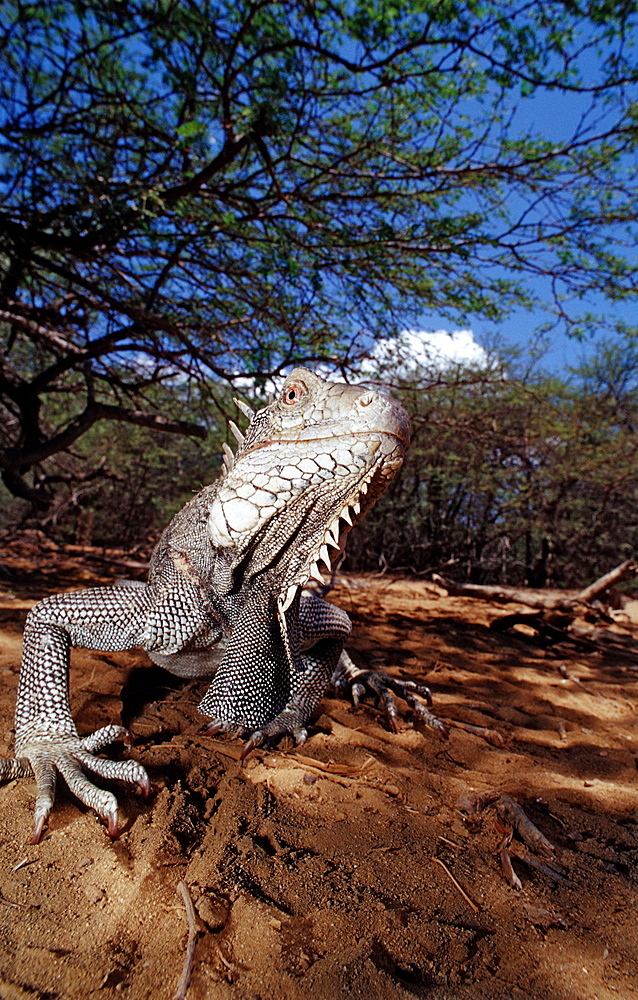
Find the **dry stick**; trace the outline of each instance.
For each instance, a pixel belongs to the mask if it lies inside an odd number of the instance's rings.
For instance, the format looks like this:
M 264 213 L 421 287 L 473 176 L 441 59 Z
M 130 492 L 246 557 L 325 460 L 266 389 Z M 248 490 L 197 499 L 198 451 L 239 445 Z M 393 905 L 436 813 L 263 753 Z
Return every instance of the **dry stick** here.
M 11 908 L 25 908 L 29 905 L 27 904 L 12 902 L 4 898 L 4 896 L 0 895 L 0 904 L 7 906 Z
M 438 858 L 434 858 L 432 859 L 442 867 L 452 882 L 467 902 L 471 907 L 474 913 L 478 913 L 480 908 L 467 894 L 442 860 Z
M 196 942 L 199 931 L 198 923 L 193 903 L 186 883 L 182 880 L 177 887 L 182 897 L 185 907 L 188 926 L 188 936 L 182 972 L 173 1000 L 185 1000 L 191 976 Z
M 536 590 L 493 585 L 484 585 L 457 583 L 434 573 L 431 580 L 441 586 L 453 596 L 466 596 L 501 603 L 517 602 L 532 607 L 551 610 L 562 609 L 568 611 L 573 609 L 574 599 L 559 599 L 551 597 Z
M 510 848 L 511 854 L 528 865 L 538 870 L 558 883 L 568 886 L 572 884 L 569 878 L 568 878 L 558 870 L 558 866 L 554 865 L 549 860 L 546 864 L 521 845 L 513 843 Z
M 509 827 L 499 846 L 499 853 L 502 867 L 505 875 L 510 885 L 517 890 L 522 890 L 522 883 L 518 876 L 514 871 L 508 849 L 512 842 L 513 828 Z
M 39 859 L 29 859 L 25 857 L 25 858 L 12 868 L 11 871 L 15 872 L 27 865 L 35 863 Z
M 555 850 L 554 846 L 532 822 L 527 816 L 519 803 L 507 795 L 502 795 L 496 803 L 497 812 L 508 826 L 513 826 L 527 845 L 535 850 L 551 853 Z
M 638 563 L 629 558 L 572 597 L 556 597 L 531 588 L 519 588 L 495 585 L 480 585 L 454 582 L 438 574 L 432 574 L 432 580 L 453 595 L 466 596 L 497 602 L 516 602 L 525 604 L 530 607 L 548 610 L 562 610 L 573 613 L 579 605 L 586 604 L 614 583 L 629 575 L 635 574 L 638 570 Z
M 481 812 L 485 807 L 493 803 L 500 798 L 501 792 L 492 790 L 482 792 L 482 793 L 471 791 L 463 793 L 456 802 L 456 808 L 469 814 Z
M 512 865 L 510 856 L 507 847 L 502 847 L 499 853 L 502 867 L 507 880 L 512 887 L 518 890 L 522 890 L 522 882 L 514 870 Z
M 576 599 L 583 602 L 588 602 L 601 593 L 614 583 L 628 575 L 635 574 L 638 569 L 637 565 L 632 559 L 628 559 L 579 592 Z
M 458 728 L 464 731 L 481 737 L 493 745 L 499 747 L 503 747 L 506 741 L 502 733 L 495 729 L 470 724 L 460 721 L 446 718 L 444 723 L 448 726 Z

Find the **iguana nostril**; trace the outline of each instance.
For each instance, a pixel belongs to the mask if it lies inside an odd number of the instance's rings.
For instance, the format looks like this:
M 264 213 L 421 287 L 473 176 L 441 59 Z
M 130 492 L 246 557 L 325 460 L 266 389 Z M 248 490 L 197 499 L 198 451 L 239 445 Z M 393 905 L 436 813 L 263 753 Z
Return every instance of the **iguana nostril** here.
M 373 392 L 369 392 L 359 397 L 358 402 L 358 406 L 365 407 L 369 405 L 375 400 L 376 396 L 377 395 Z
M 401 407 L 371 389 L 328 382 L 307 369 L 295 369 L 287 381 L 285 395 L 254 414 L 246 405 L 237 405 L 251 421 L 245 435 L 231 422 L 229 427 L 240 445 L 235 455 L 227 445 L 221 478 L 195 496 L 171 521 L 153 555 L 148 582 L 137 586 L 118 585 L 50 596 L 37 604 L 27 618 L 16 712 L 16 760 L 0 760 L 0 781 L 35 775 L 37 784 L 33 842 L 38 843 L 54 803 L 57 771 L 63 776 L 71 792 L 106 821 L 111 837 L 117 833 L 117 802 L 113 794 L 93 784 L 84 772 L 137 785 L 147 795 L 151 783 L 142 765 L 132 760 L 116 761 L 98 756 L 102 748 L 125 732 L 112 724 L 87 737 L 78 736 L 68 702 L 68 656 L 70 647 L 81 646 L 106 651 L 144 647 L 152 661 L 182 677 L 213 679 L 198 709 L 223 731 L 250 735 L 241 759 L 254 747 L 292 734 L 298 745 L 308 736 L 304 725 L 318 705 L 340 662 L 351 624 L 346 612 L 302 590 L 312 577 L 321 581 L 320 562 L 331 572 L 336 550 L 342 551 L 349 528 L 367 512 L 398 471 L 408 439 L 408 416 Z M 397 715 L 389 692 L 399 693 L 419 712 L 409 688 L 380 680 L 392 726 Z M 428 726 L 444 728 L 422 705 L 419 714 Z

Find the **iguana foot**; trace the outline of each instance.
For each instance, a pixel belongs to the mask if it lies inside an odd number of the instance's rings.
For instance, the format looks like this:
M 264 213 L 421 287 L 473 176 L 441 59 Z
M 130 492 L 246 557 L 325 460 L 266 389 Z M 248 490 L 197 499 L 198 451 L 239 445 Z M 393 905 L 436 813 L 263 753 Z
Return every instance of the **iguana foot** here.
M 69 789 L 76 797 L 105 821 L 110 836 L 115 837 L 118 832 L 118 819 L 117 800 L 111 792 L 99 788 L 86 778 L 84 770 L 105 780 L 114 779 L 137 785 L 146 798 L 151 790 L 149 777 L 143 766 L 133 760 L 117 761 L 93 756 L 105 746 L 129 735 L 121 726 L 109 725 L 86 737 L 48 733 L 31 733 L 21 740 L 16 760 L 0 762 L 0 780 L 7 780 L 15 777 L 34 776 L 37 784 L 32 844 L 37 844 L 53 807 L 58 772 L 64 779 Z
M 393 732 L 399 732 L 398 720 L 399 714 L 395 696 L 404 700 L 422 722 L 445 739 L 449 739 L 446 726 L 428 709 L 432 704 L 432 696 L 429 688 L 411 681 L 398 681 L 384 671 L 358 668 L 347 654 L 344 650 L 332 678 L 332 683 L 338 696 L 343 697 L 350 696 L 355 706 L 359 705 L 361 699 L 370 693 L 374 694 L 384 711 Z M 416 695 L 425 699 L 428 707 L 423 704 Z
M 305 728 L 302 715 L 298 709 L 287 707 L 274 719 L 256 730 L 231 722 L 216 720 L 212 721 L 206 728 L 206 732 L 211 735 L 222 733 L 242 738 L 248 737 L 240 756 L 242 761 L 256 748 L 262 746 L 266 747 L 275 745 L 282 737 L 291 736 L 297 746 L 302 745 L 306 741 L 308 734 Z
M 293 738 L 296 746 L 301 746 L 306 742 L 308 734 L 304 724 L 305 720 L 301 712 L 296 708 L 287 707 L 273 720 L 252 733 L 245 745 L 240 758 L 242 762 L 254 748 L 261 746 L 272 746 L 285 736 L 289 736 Z

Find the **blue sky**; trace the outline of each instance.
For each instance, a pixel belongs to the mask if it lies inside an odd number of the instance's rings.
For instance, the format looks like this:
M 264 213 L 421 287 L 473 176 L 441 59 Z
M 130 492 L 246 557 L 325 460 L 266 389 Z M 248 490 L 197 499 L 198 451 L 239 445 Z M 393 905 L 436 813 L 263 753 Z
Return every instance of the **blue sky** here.
M 560 331 L 546 336 L 541 344 L 538 338 L 537 328 L 547 319 L 547 314 L 540 309 L 536 311 L 520 311 L 511 315 L 498 326 L 482 321 L 452 325 L 448 319 L 430 314 L 423 315 L 413 327 L 425 331 L 435 331 L 446 330 L 451 333 L 462 328 L 470 328 L 475 342 L 490 348 L 496 339 L 519 348 L 526 353 L 538 348 L 542 349 L 541 367 L 559 373 L 563 372 L 593 354 L 602 340 L 614 336 L 608 331 L 592 330 L 591 336 L 581 339 L 570 337 Z M 638 324 L 638 308 L 634 302 L 613 307 L 601 297 L 595 305 L 599 311 L 634 324 Z
M 591 99 L 589 95 L 540 90 L 530 96 L 519 99 L 513 121 L 522 133 L 537 133 L 558 143 L 576 131 L 582 116 L 590 109 Z M 495 337 L 515 346 L 526 352 L 534 347 L 538 329 L 549 317 L 541 307 L 530 311 L 519 311 L 511 315 L 498 326 L 468 317 L 466 322 L 451 327 L 449 319 L 433 315 L 423 315 L 416 326 L 423 330 L 452 330 L 463 326 L 471 329 L 475 340 L 480 344 L 491 345 Z M 557 330 L 546 337 L 542 365 L 546 369 L 560 373 L 594 353 L 601 340 L 613 337 L 612 331 L 593 328 L 590 336 L 580 340 Z M 631 301 L 612 303 L 601 295 L 592 295 L 587 302 L 578 302 L 582 310 L 602 315 L 610 322 L 619 321 L 638 327 L 638 303 Z M 599 80 L 601 65 L 593 52 L 587 51 L 580 60 L 580 67 L 584 81 L 591 83 Z M 529 275 L 524 284 L 541 300 L 548 301 L 550 297 L 549 286 Z M 612 109 L 605 113 L 599 102 L 595 114 L 599 125 L 610 123 L 617 116 Z M 634 254 L 635 265 L 638 270 L 638 257 L 634 246 L 627 251 Z M 635 169 L 638 164 L 635 157 L 625 165 Z

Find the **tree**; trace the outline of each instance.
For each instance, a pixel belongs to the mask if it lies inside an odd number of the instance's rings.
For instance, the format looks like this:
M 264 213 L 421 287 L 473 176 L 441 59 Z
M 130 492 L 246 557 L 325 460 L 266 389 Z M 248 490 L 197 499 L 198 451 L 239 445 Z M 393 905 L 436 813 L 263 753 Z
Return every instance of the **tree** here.
M 414 436 L 401 473 L 361 527 L 354 530 L 348 552 L 349 566 L 364 569 L 401 568 L 424 574 L 436 570 L 458 581 L 539 586 L 547 584 L 580 587 L 637 553 L 638 531 L 635 513 L 638 500 L 638 359 L 635 340 L 603 342 L 597 354 L 563 380 L 540 371 L 531 372 L 513 358 L 493 356 L 489 364 L 468 369 L 460 366 L 438 371 L 399 357 L 385 363 L 400 384 L 399 395 L 412 416 Z
M 3 239 L 0 254 L 0 425 L 3 431 L 0 466 L 8 490 L 46 509 L 57 487 L 46 463 L 51 456 L 68 449 L 99 420 L 117 420 L 189 434 L 204 432 L 192 419 L 158 410 L 154 388 L 177 378 L 200 381 L 215 399 L 218 387 L 246 373 L 258 380 L 296 361 L 330 361 L 346 370 L 364 354 L 372 336 L 389 335 L 423 311 L 499 320 L 511 307 L 531 302 L 528 277 L 547 277 L 562 321 L 578 323 L 565 301 L 602 293 L 613 299 L 635 294 L 637 277 L 624 249 L 636 230 L 631 157 L 638 132 L 629 92 L 638 75 L 631 44 L 638 17 L 635 3 L 624 0 L 535 3 L 530 0 L 420 0 L 395 6 L 382 0 L 54 0 L 46 4 L 5 0 L 0 41 L 0 227 Z M 516 109 L 543 93 L 577 101 L 579 120 L 558 142 L 526 126 Z

